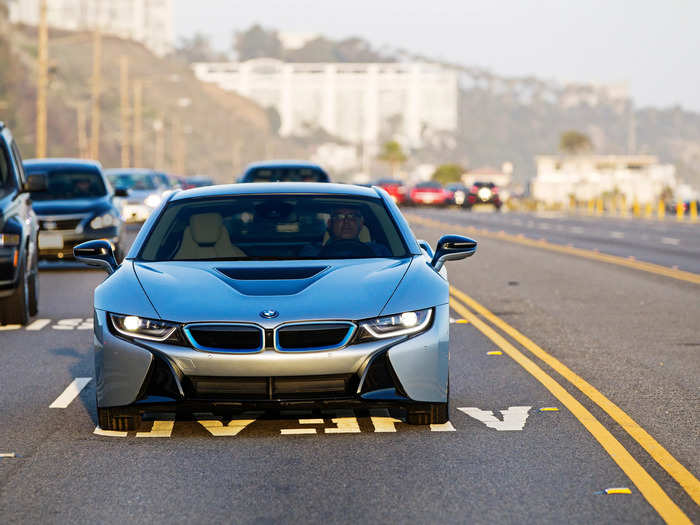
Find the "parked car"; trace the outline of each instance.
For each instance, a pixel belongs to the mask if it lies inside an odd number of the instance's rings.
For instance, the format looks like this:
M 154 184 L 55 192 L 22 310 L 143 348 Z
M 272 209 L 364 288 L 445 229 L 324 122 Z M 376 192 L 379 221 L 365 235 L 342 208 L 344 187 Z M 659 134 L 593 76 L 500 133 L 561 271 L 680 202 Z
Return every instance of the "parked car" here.
M 252 163 L 248 165 L 239 181 L 243 183 L 258 182 L 331 182 L 328 174 L 317 164 L 304 161 L 290 160 L 288 161 L 267 161 Z
M 498 210 L 500 210 L 502 203 L 499 196 L 499 189 L 493 182 L 474 182 L 470 188 L 465 204 L 464 204 L 467 209 L 471 209 L 475 206 L 480 205 L 492 205 Z
M 9 129 L 0 121 L 0 324 L 28 324 L 31 316 L 37 314 L 39 298 L 38 275 L 38 224 L 36 216 L 31 206 L 30 192 L 38 192 L 45 189 L 46 185 L 45 179 L 40 176 L 27 175 L 23 168 L 22 157 Z
M 398 179 L 381 179 L 375 184 L 387 192 L 397 204 L 403 204 L 407 201 L 408 193 L 405 183 Z
M 127 222 L 144 222 L 152 212 L 173 189 L 166 176 L 153 170 L 136 168 L 128 168 L 126 169 L 110 169 L 105 171 L 108 179 L 114 188 L 128 190 L 128 196 L 122 210 L 122 218 Z
M 114 244 L 116 256 L 120 261 L 123 255 L 125 229 L 118 207 L 114 204 L 115 193 L 121 198 L 126 197 L 127 191 L 122 189 L 114 190 L 108 182 L 99 163 L 95 161 L 76 159 L 47 158 L 49 159 L 31 159 L 24 162 L 24 169 L 28 174 L 45 176 L 47 188 L 45 191 L 31 193 L 32 205 L 39 221 L 39 235 L 38 239 L 39 255 L 41 259 L 58 260 L 73 259 L 73 246 L 92 239 L 107 239 Z
M 209 177 L 201 175 L 186 177 L 182 183 L 182 189 L 188 189 L 202 187 L 210 186 L 215 184 L 213 180 Z
M 106 269 L 110 276 L 94 291 L 96 392 L 99 426 L 106 430 L 132 431 L 140 425 L 142 414 L 163 411 L 204 411 L 227 412 L 292 404 L 298 407 L 351 405 L 404 408 L 408 424 L 439 424 L 448 421 L 449 381 L 449 286 L 443 262 L 468 257 L 476 251 L 476 241 L 451 234 L 439 239 L 434 256 L 414 236 L 394 201 L 380 188 L 363 188 L 355 185 L 282 183 L 215 186 L 171 194 L 148 220 L 127 255 L 128 264 L 117 265 L 107 241 L 90 241 L 74 248 L 77 259 Z
M 445 206 L 451 203 L 451 194 L 443 188 L 441 183 L 434 181 L 428 181 L 417 184 L 410 192 L 410 199 L 412 204 L 417 205 L 436 205 Z
M 457 206 L 463 206 L 466 202 L 469 191 L 463 184 L 459 183 L 452 183 L 447 185 L 445 189 L 451 194 L 451 203 Z

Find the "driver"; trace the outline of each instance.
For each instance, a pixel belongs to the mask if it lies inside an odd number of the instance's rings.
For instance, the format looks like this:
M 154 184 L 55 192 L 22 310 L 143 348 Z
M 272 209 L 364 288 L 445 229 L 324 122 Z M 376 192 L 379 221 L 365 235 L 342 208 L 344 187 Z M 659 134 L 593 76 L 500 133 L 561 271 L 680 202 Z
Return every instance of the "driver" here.
M 329 223 L 329 232 L 331 236 L 330 242 L 337 240 L 355 240 L 359 242 L 359 235 L 361 230 L 364 225 L 364 217 L 358 209 L 351 207 L 341 207 L 335 209 L 331 215 Z

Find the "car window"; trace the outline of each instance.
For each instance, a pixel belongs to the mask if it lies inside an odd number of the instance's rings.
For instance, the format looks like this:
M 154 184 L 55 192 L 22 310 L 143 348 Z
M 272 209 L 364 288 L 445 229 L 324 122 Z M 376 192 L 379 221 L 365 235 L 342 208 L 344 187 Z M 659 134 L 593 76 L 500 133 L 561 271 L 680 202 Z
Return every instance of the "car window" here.
M 139 255 L 142 260 L 151 261 L 184 260 L 275 260 L 404 257 L 408 255 L 403 237 L 380 199 L 345 196 L 289 195 L 264 196 L 243 195 L 221 198 L 191 199 L 170 202 L 153 228 Z
M 11 191 L 15 189 L 16 185 L 10 162 L 9 156 L 2 140 L 0 138 L 0 197 L 4 196 Z
M 107 175 L 108 178 L 113 187 L 122 189 L 141 190 L 155 190 L 158 186 L 156 175 L 151 173 L 131 173 L 126 172 L 122 173 L 111 173 Z
M 11 147 L 14 157 L 15 164 L 15 168 L 17 171 L 18 177 L 23 185 L 26 183 L 26 177 L 22 161 L 22 157 L 19 149 L 15 141 L 12 139 Z
M 107 195 L 107 189 L 100 173 L 95 172 L 65 169 L 48 170 L 43 170 L 47 175 L 48 188 L 47 191 L 31 193 L 32 199 L 36 201 L 95 198 Z M 30 171 L 33 173 L 38 173 L 43 171 L 38 167 Z
M 245 182 L 328 182 L 328 176 L 323 172 L 315 168 L 299 167 L 268 167 L 264 168 L 255 168 L 250 170 L 244 178 Z

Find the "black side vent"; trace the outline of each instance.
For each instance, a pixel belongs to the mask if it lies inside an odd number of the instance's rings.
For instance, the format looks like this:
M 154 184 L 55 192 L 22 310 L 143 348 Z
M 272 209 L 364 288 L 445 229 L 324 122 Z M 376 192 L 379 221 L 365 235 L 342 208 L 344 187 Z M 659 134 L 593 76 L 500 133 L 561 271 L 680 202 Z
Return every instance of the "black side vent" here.
M 286 268 L 274 267 L 244 268 L 217 268 L 217 270 L 231 279 L 240 280 L 297 280 L 310 278 L 318 274 L 327 268 L 327 266 L 319 267 L 290 267 Z

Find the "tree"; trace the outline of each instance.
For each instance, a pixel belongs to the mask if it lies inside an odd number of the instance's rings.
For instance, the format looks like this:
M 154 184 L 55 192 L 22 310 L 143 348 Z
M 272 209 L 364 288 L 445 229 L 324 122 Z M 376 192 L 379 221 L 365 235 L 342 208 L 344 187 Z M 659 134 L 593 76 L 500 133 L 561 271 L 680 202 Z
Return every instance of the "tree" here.
M 594 148 L 591 139 L 586 134 L 573 130 L 569 130 L 561 134 L 559 148 L 563 153 L 570 154 L 579 154 L 589 152 Z
M 177 42 L 175 53 L 189 63 L 198 62 L 207 62 L 224 61 L 228 59 L 224 54 L 213 50 L 211 44 L 209 37 L 201 33 L 195 33 L 191 38 L 181 37 Z
M 462 174 L 465 172 L 462 167 L 457 164 L 450 163 L 441 165 L 436 169 L 432 176 L 432 179 L 444 185 L 455 182 L 460 182 Z
M 382 150 L 378 157 L 378 160 L 388 163 L 391 167 L 392 177 L 396 177 L 400 166 L 407 160 L 407 158 L 402 149 L 401 145 L 396 141 L 392 140 L 384 143 Z
M 268 30 L 257 24 L 247 30 L 242 32 L 236 32 L 234 36 L 234 48 L 238 55 L 238 60 L 243 61 L 256 58 L 262 58 L 264 57 L 282 59 L 282 45 L 276 32 L 271 30 Z

